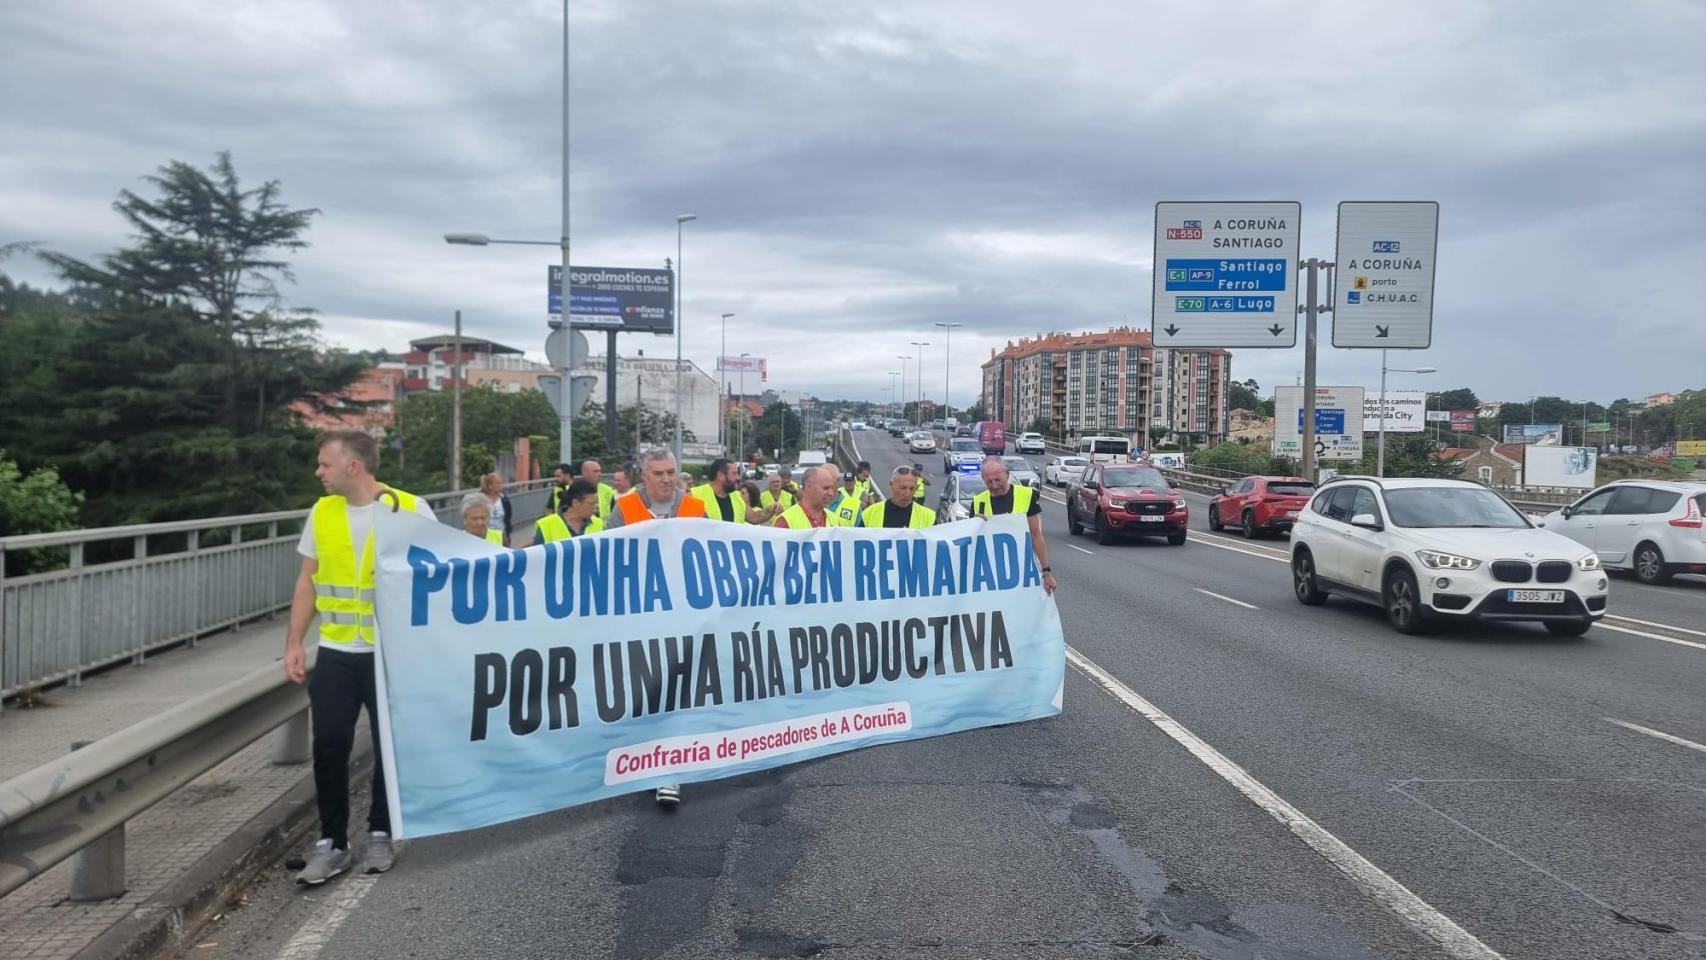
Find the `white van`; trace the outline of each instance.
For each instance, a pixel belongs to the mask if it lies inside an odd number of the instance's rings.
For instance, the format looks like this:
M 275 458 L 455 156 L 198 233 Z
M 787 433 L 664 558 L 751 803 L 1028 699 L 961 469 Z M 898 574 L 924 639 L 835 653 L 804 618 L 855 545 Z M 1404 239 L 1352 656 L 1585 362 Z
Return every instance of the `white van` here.
M 1131 456 L 1131 442 L 1128 438 L 1113 436 L 1085 436 L 1078 439 L 1077 450 L 1078 455 L 1093 462 L 1122 462 L 1129 461 Z

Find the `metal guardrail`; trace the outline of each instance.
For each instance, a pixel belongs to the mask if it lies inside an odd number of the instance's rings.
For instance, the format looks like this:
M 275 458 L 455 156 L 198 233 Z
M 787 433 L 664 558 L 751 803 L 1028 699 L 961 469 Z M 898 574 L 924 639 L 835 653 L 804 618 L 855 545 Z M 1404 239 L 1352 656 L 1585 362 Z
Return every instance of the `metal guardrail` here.
M 300 564 L 295 548 L 308 509 L 208 519 L 53 532 L 0 538 L 0 698 L 24 689 L 61 681 L 78 684 L 84 672 L 129 659 L 138 663 L 151 651 L 181 643 L 288 608 Z M 7 551 L 67 547 L 71 563 L 64 569 L 7 578 L 4 572 Z M 515 514 L 529 523 L 544 513 L 549 481 L 527 481 L 506 485 Z M 106 563 L 85 563 L 86 547 L 127 540 L 133 544 L 131 557 Z M 469 490 L 427 496 L 439 520 L 458 525 L 460 500 Z M 185 549 L 150 554 L 149 539 L 184 536 Z M 202 538 L 227 540 L 216 546 L 202 547 Z M 264 535 L 245 537 L 244 531 L 264 527 Z
M 102 900 L 124 893 L 126 823 L 229 757 L 286 723 L 273 762 L 296 765 L 310 759 L 306 688 L 289 682 L 276 662 L 210 692 L 0 784 L 0 896 L 6 895 L 75 854 L 70 893 L 72 901 Z M 316 651 L 309 647 L 311 669 Z

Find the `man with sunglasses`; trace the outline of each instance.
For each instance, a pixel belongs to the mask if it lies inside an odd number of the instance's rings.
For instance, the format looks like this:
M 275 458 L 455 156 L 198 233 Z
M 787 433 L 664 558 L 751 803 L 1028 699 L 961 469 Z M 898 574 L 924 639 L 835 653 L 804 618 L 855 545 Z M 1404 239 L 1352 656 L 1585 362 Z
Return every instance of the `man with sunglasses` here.
M 863 526 L 896 529 L 923 529 L 934 525 L 936 516 L 934 511 L 915 502 L 919 478 L 914 468 L 903 465 L 895 467 L 890 480 L 890 499 L 865 506 L 861 516 Z

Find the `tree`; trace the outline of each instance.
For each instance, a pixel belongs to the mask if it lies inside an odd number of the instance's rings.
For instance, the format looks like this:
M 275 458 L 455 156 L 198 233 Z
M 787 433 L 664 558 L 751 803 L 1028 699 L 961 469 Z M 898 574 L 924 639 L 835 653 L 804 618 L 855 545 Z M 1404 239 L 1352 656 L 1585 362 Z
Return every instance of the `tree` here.
M 133 243 L 90 264 L 56 252 L 41 254 L 72 287 L 59 302 L 29 306 L 24 322 L 0 324 L 0 435 L 15 437 L 13 453 L 26 469 L 50 465 L 88 497 L 82 519 L 96 525 L 236 514 L 304 506 L 320 488 L 313 476 L 314 436 L 297 422 L 293 400 L 320 403 L 337 396 L 369 364 L 364 356 L 324 351 L 312 311 L 285 307 L 278 284 L 292 279 L 285 254 L 305 247 L 304 232 L 315 211 L 286 208 L 276 181 L 243 190 L 228 155 L 222 153 L 208 172 L 174 161 L 147 179 L 158 195 L 150 199 L 125 190 L 113 206 L 134 230 Z M 20 357 L 38 369 L 22 379 L 11 375 Z
M 388 435 L 390 451 L 382 457 L 381 475 L 409 490 L 424 492 L 477 486 L 480 476 L 494 470 L 498 457 L 512 450 L 515 439 L 522 437 L 549 438 L 549 442 L 533 448 L 547 464 L 554 459 L 559 419 L 542 390 L 525 390 L 513 393 L 498 390 L 494 384 L 466 386 L 463 390 L 463 474 L 458 484 L 449 483 L 450 441 L 454 399 L 449 391 L 416 392 L 399 402 L 395 422 Z M 583 447 L 582 425 L 577 417 L 576 450 Z M 600 420 L 596 430 L 602 439 L 603 426 Z
M 0 448 L 0 537 L 74 529 L 77 525 L 82 495 L 71 491 L 51 468 L 40 468 L 27 474 Z M 68 552 L 63 548 L 7 551 L 5 575 L 16 576 L 63 567 Z
M 1169 428 L 1162 425 L 1154 424 L 1149 427 L 1148 432 L 1151 447 L 1158 446 L 1163 442 L 1170 432 Z
M 1242 382 L 1232 381 L 1227 385 L 1227 409 L 1240 409 L 1249 410 L 1263 416 L 1273 416 L 1273 401 L 1263 398 L 1259 384 L 1255 379 L 1247 379 Z
M 981 401 L 962 410 L 959 420 L 961 424 L 968 424 L 983 421 L 989 417 Z
M 1031 432 L 1041 434 L 1048 437 L 1051 433 L 1053 423 L 1046 417 L 1038 416 L 1026 427 L 1024 432 Z
M 803 425 L 798 415 L 784 403 L 778 402 L 769 405 L 754 425 L 749 435 L 749 445 L 756 447 L 763 456 L 772 450 L 780 449 L 783 460 L 790 460 L 803 444 Z
M 1476 410 L 1481 402 L 1475 392 L 1467 386 L 1428 394 L 1428 408 L 1439 410 Z
M 1453 478 L 1461 476 L 1461 465 L 1454 461 L 1438 459 L 1434 455 L 1439 448 L 1428 435 L 1420 433 L 1388 433 L 1384 476 L 1396 478 L 1404 477 L 1427 478 Z M 1373 476 L 1378 468 L 1378 434 L 1371 432 L 1365 435 L 1364 456 L 1359 463 L 1347 468 L 1344 472 L 1355 472 Z

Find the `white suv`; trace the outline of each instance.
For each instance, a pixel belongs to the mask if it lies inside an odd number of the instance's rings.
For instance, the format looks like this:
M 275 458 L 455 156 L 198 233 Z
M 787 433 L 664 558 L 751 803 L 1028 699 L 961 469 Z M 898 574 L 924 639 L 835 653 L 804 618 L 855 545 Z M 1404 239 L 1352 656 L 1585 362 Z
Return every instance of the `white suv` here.
M 1539 621 L 1554 635 L 1581 635 L 1606 613 L 1608 582 L 1597 556 L 1577 542 L 1536 526 L 1499 494 L 1478 484 L 1455 480 L 1337 477 L 1320 486 L 1292 529 L 1292 573 L 1297 600 L 1307 605 L 1320 605 L 1332 593 L 1381 605 L 1394 629 L 1405 634 L 1418 632 L 1431 620 Z
M 1020 434 L 1014 442 L 1015 452 L 1019 454 L 1031 453 L 1036 454 L 1043 454 L 1046 450 L 1045 439 L 1040 433 L 1026 432 Z
M 1630 570 L 1644 583 L 1661 584 L 1677 573 L 1706 573 L 1706 483 L 1642 480 L 1616 481 L 1541 519 L 1540 525 L 1594 550 L 1607 568 Z

